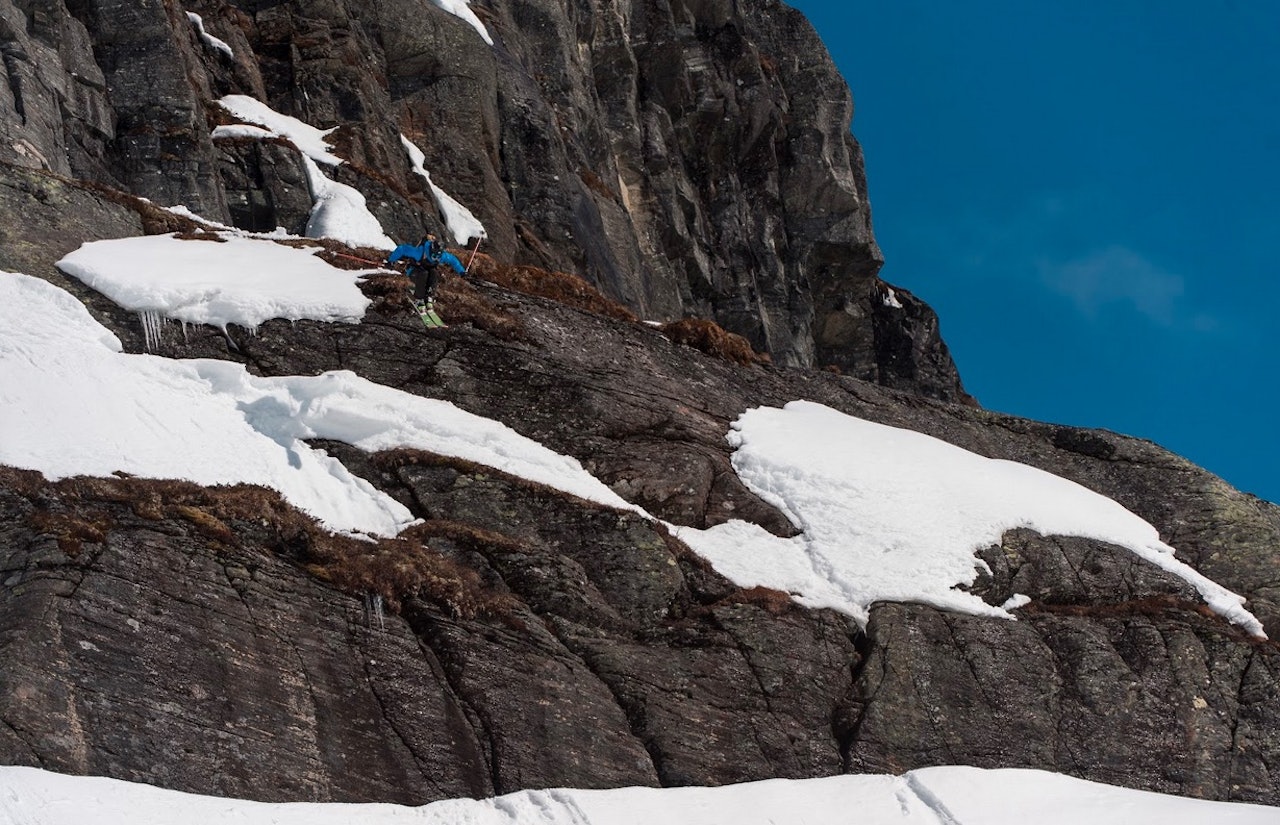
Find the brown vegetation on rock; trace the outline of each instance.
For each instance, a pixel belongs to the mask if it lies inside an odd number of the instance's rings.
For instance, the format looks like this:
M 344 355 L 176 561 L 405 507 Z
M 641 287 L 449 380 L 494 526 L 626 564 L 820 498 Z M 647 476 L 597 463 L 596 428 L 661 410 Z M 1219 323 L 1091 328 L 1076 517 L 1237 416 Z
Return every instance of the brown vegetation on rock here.
M 197 228 L 196 230 L 176 233 L 174 237 L 179 240 L 209 241 L 222 243 L 227 241 L 218 233 Z
M 244 547 L 275 546 L 276 553 L 342 590 L 357 596 L 379 595 L 390 610 L 398 612 L 406 598 L 419 597 L 440 605 L 457 617 L 509 615 L 517 603 L 513 596 L 489 588 L 476 572 L 431 549 L 429 541 L 443 538 L 470 550 L 494 549 L 511 550 L 516 544 L 505 537 L 457 524 L 433 522 L 417 525 L 395 538 L 368 541 L 329 532 L 269 488 L 246 484 L 204 488 L 188 481 L 118 478 L 77 477 L 46 483 L 40 474 L 0 467 L 0 482 L 33 502 L 24 522 L 36 532 L 54 537 L 67 557 L 79 558 L 86 543 L 103 544 L 129 514 L 145 520 L 189 525 L 194 533 L 219 545 L 242 547 L 241 535 L 256 534 Z
M 74 559 L 79 558 L 84 542 L 102 543 L 111 525 L 109 517 L 103 513 L 92 514 L 88 519 L 67 514 L 42 511 L 34 511 L 27 522 L 37 531 L 54 537 L 63 553 Z
M 689 346 L 708 354 L 742 365 L 770 363 L 770 359 L 768 355 L 755 352 L 748 341 L 744 337 L 727 331 L 711 320 L 696 318 L 687 318 L 666 324 L 661 327 L 662 333 L 672 341 Z
M 781 616 L 799 608 L 788 593 L 775 589 L 762 586 L 739 589 L 717 603 L 717 606 L 741 604 L 751 605 L 762 608 L 772 616 Z
M 440 316 L 449 324 L 469 323 L 503 341 L 524 341 L 530 338 L 521 319 L 478 291 L 462 278 L 450 275 L 443 278 L 438 289 Z
M 421 597 L 441 606 L 456 618 L 508 615 L 518 603 L 513 596 L 488 588 L 477 572 L 433 550 L 427 543 L 428 539 L 440 537 L 464 537 L 466 542 L 506 541 L 500 537 L 489 540 L 464 526 L 428 522 L 409 529 L 394 539 L 384 539 L 372 543 L 332 536 L 309 546 L 304 567 L 314 575 L 345 591 L 355 594 L 377 594 L 391 611 L 400 612 L 404 600 L 411 597 Z
M 503 287 L 526 294 L 549 299 L 577 309 L 606 317 L 633 322 L 637 320 L 636 316 L 622 305 L 606 297 L 583 279 L 570 273 L 551 271 L 532 266 L 503 264 L 482 253 L 477 253 L 470 272 L 483 279 Z
M 108 186 L 94 182 L 60 178 L 64 183 L 84 189 L 118 205 L 126 207 L 139 215 L 145 234 L 152 235 L 174 233 L 192 233 L 203 230 L 202 224 L 193 219 L 164 209 L 152 202 L 126 193 Z

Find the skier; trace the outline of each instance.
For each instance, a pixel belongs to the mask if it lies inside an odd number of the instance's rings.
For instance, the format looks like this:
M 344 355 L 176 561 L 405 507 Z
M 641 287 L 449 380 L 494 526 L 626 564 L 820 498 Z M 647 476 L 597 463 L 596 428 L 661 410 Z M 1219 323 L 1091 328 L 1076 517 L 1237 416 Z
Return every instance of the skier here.
M 414 282 L 413 306 L 421 316 L 434 311 L 434 291 L 439 279 L 439 266 L 445 264 L 461 275 L 466 274 L 466 269 L 455 255 L 445 250 L 444 245 L 432 234 L 427 234 L 419 245 L 399 244 L 387 257 L 385 263 L 390 265 L 400 261 L 407 261 L 406 273 Z

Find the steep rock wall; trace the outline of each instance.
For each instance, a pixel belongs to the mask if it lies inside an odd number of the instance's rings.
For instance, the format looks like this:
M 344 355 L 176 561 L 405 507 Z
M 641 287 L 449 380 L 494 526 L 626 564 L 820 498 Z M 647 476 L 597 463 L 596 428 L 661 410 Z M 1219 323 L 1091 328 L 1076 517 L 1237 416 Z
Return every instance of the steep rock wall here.
M 424 150 L 436 182 L 473 210 L 489 230 L 488 248 L 500 259 L 577 272 L 642 316 L 664 321 L 689 316 L 710 317 L 786 366 L 833 366 L 851 375 L 955 401 L 968 399 L 927 306 L 883 324 L 881 257 L 873 236 L 860 148 L 849 133 L 850 94 L 810 24 L 799 13 L 777 1 L 717 2 L 494 0 L 474 4 L 496 43 L 488 47 L 468 24 L 428 3 L 407 0 L 291 2 L 5 0 L 0 6 L 0 48 L 10 83 L 0 90 L 0 160 L 99 182 L 245 228 L 303 230 L 310 204 L 299 163 L 284 149 L 209 139 L 212 126 L 229 118 L 212 102 L 225 94 L 248 94 L 313 126 L 338 129 L 331 139 L 350 162 L 335 171 L 340 181 L 360 189 L 390 235 L 402 239 L 440 228 L 439 214 L 422 180 L 412 173 L 398 136 L 405 134 Z M 206 42 L 188 12 L 231 53 Z

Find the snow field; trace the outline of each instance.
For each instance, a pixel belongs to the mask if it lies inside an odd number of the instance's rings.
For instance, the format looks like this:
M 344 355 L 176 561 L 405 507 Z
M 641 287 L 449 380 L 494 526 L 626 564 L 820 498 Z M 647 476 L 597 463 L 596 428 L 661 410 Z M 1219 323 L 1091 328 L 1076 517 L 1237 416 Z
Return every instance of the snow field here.
M 1033 770 L 984 770 L 966 767 L 941 767 L 912 771 L 902 776 L 864 775 L 802 780 L 772 780 L 712 788 L 625 788 L 610 790 L 535 789 L 483 800 L 455 799 L 413 808 L 386 804 L 263 803 L 188 794 L 103 778 L 65 776 L 33 768 L 0 767 L 0 820 L 21 825 L 229 825 L 633 825 L 840 825 L 1080 825 L 1277 825 L 1280 811 L 1262 806 L 1212 802 L 1129 790 Z

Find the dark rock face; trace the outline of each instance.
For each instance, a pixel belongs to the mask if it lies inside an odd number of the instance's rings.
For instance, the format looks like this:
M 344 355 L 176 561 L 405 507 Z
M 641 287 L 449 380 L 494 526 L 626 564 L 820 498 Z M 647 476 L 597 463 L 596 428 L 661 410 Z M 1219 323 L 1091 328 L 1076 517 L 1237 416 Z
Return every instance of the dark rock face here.
M 86 241 L 133 236 L 143 233 L 143 222 L 138 214 L 93 191 L 65 180 L 19 167 L 0 165 L 0 250 L 0 270 L 27 273 L 52 273 L 56 262 Z
M 1015 622 L 947 614 L 922 605 L 877 604 L 864 631 L 834 613 L 799 609 L 779 592 L 735 588 L 655 524 L 455 460 L 410 451 L 370 456 L 338 443 L 321 445 L 416 513 L 424 524 L 389 544 L 354 550 L 260 489 L 209 489 L 134 479 L 47 480 L 0 467 L 0 761 L 261 799 L 419 802 L 534 787 L 708 784 L 957 763 L 1052 769 L 1107 782 L 1214 798 L 1280 804 L 1280 654 L 1210 615 L 1181 581 L 1107 544 L 1014 531 L 981 555 L 991 571 L 973 590 L 994 605 L 1019 592 L 1032 598 Z M 207 46 L 177 3 L 0 2 L 0 158 L 0 268 L 44 277 L 75 292 L 133 353 L 144 349 L 137 319 L 53 268 L 82 241 L 181 228 L 181 220 L 72 177 L 123 188 L 252 228 L 304 227 L 310 205 L 304 166 L 289 145 L 209 139 L 219 95 L 240 91 L 333 133 L 349 162 L 337 170 L 397 237 L 440 226 L 433 204 L 398 145 L 401 132 L 422 146 L 437 180 L 486 221 L 496 257 L 579 271 L 644 315 L 710 314 L 788 364 L 835 365 L 840 373 L 725 362 L 672 342 L 656 329 L 477 282 L 467 300 L 511 324 L 487 326 L 446 302 L 447 331 L 427 333 L 393 301 L 376 305 L 359 325 L 269 322 L 253 333 L 195 328 L 160 341 L 159 355 L 237 359 L 258 375 L 309 374 L 339 368 L 496 419 L 580 462 L 622 495 L 669 522 L 702 527 L 741 517 L 785 536 L 796 528 L 736 479 L 724 433 L 745 409 L 805 399 L 1061 475 L 1115 499 L 1153 524 L 1186 562 L 1245 597 L 1273 638 L 1280 637 L 1280 512 L 1148 442 L 1001 416 L 932 399 L 966 400 L 930 310 L 907 292 L 880 283 L 857 146 L 848 135 L 849 97 L 803 18 L 778 3 L 477 3 L 498 45 L 427 3 L 188 3 L 235 56 Z M 163 75 L 151 90 L 138 79 L 147 58 Z
M 1078 540 L 1013 533 L 985 555 L 996 576 L 986 584 L 992 601 L 1017 591 L 1036 595 L 1018 623 L 984 621 L 905 604 L 876 607 L 867 631 L 871 650 L 857 686 L 863 708 L 853 720 L 852 767 L 864 771 L 904 770 L 944 760 L 989 767 L 1011 763 L 1055 769 L 1111 783 L 1197 797 L 1274 799 L 1270 770 L 1280 747 L 1274 728 L 1259 723 L 1277 697 L 1275 648 L 1249 645 L 1197 611 L 1196 595 L 1184 582 L 1152 569 L 1125 552 Z M 1160 758 L 1134 761 L 1131 744 L 1139 740 Z
M 927 307 L 878 320 L 880 253 L 873 238 L 860 149 L 848 131 L 852 108 L 849 92 L 808 22 L 796 10 L 769 0 L 688 4 L 495 0 L 477 7 L 496 43 L 490 48 L 468 24 L 437 8 L 414 0 L 236 3 L 5 1 L 0 4 L 0 48 L 10 83 L 0 90 L 0 160 L 108 184 L 166 205 L 183 205 L 211 219 L 255 230 L 304 229 L 312 201 L 297 156 L 285 147 L 210 139 L 211 128 L 229 118 L 213 101 L 226 94 L 247 94 L 319 128 L 338 128 L 331 138 L 348 162 L 334 172 L 341 182 L 359 188 L 390 235 L 403 239 L 442 229 L 436 205 L 399 144 L 402 133 L 424 150 L 435 180 L 482 219 L 490 235 L 487 247 L 497 258 L 579 273 L 645 318 L 710 317 L 786 366 L 833 366 L 850 375 L 949 400 L 968 400 Z M 205 43 L 187 11 L 232 54 Z
M 399 800 L 492 791 L 478 745 L 457 698 L 442 683 L 439 664 L 400 621 L 370 627 L 362 620 L 357 602 L 327 589 L 260 548 L 280 539 L 256 524 L 235 524 L 236 542 L 211 542 L 194 520 L 159 520 L 124 502 L 93 499 L 69 507 L 53 489 L 24 499 L 7 483 L 0 510 L 4 515 L 4 668 L 0 669 L 0 740 L 5 742 L 4 761 L 66 772 L 126 777 L 160 786 L 281 800 L 352 798 Z M 93 534 L 85 515 L 115 537 L 101 544 L 59 541 L 68 531 Z M 41 516 L 48 532 L 39 535 L 22 526 Z

